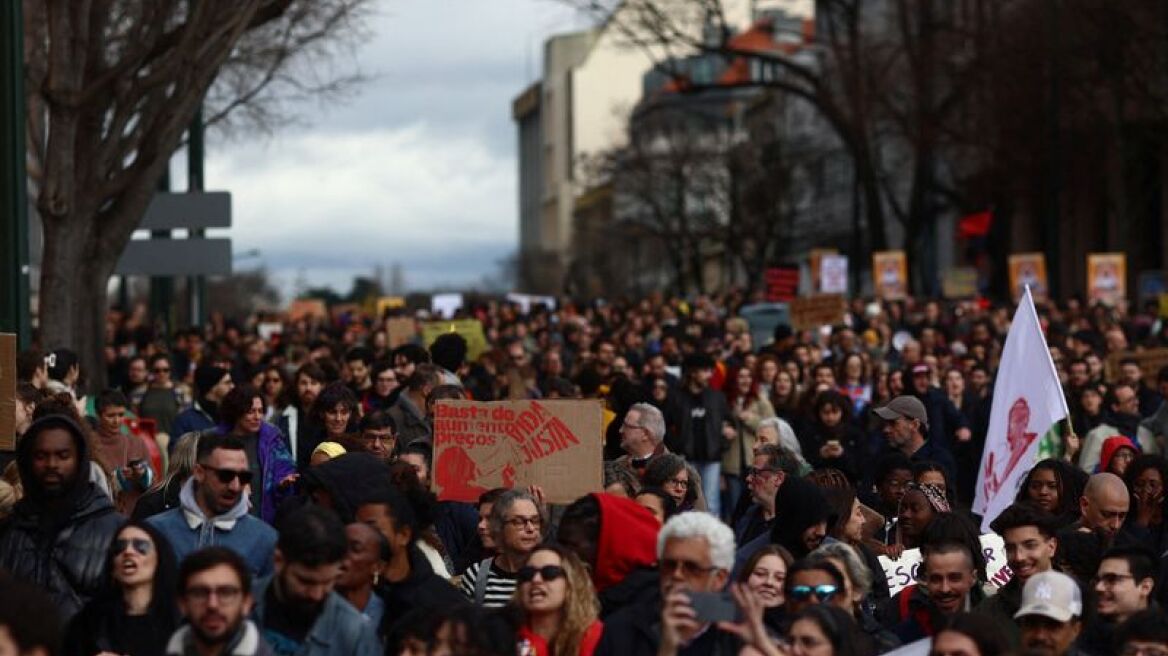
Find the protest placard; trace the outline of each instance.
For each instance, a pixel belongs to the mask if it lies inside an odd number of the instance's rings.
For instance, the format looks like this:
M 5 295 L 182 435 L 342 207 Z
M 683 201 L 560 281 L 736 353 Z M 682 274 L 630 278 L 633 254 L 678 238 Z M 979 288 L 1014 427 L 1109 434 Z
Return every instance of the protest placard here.
M 787 266 L 768 267 L 764 272 L 764 280 L 766 287 L 766 297 L 768 302 L 787 302 L 795 298 L 798 292 L 800 277 L 799 267 Z
M 1138 351 L 1128 351 L 1116 352 L 1109 354 L 1105 363 L 1105 372 L 1107 380 L 1118 380 L 1120 369 L 1119 364 L 1121 360 L 1132 359 L 1137 362 L 1141 370 L 1143 380 L 1150 387 L 1154 389 L 1157 384 L 1157 378 L 1159 370 L 1168 365 L 1168 348 L 1155 348 Z
M 17 373 L 16 363 L 17 351 L 17 336 L 13 334 L 0 334 L 0 450 L 11 451 L 15 449 L 15 404 Z
M 1127 296 L 1126 283 L 1126 255 L 1122 253 L 1092 253 L 1088 255 L 1087 268 L 1087 278 L 1088 300 L 1093 302 L 1097 301 L 1109 305 L 1113 305 Z
M 518 293 L 507 293 L 506 300 L 519 306 L 520 310 L 523 314 L 529 314 L 534 307 L 541 304 L 549 310 L 555 310 L 556 306 L 556 300 L 554 296 L 538 295 Z
M 846 255 L 831 254 L 823 256 L 820 260 L 820 292 L 827 294 L 848 294 L 848 259 Z
M 873 262 L 872 267 L 873 284 L 878 297 L 885 300 L 904 300 L 908 294 L 908 274 L 906 253 L 902 250 L 874 252 L 872 256 Z
M 842 323 L 845 317 L 847 308 L 845 299 L 842 295 L 834 294 L 822 294 L 813 296 L 793 299 L 790 303 L 790 314 L 792 327 L 797 330 L 816 329 L 824 325 L 836 325 Z
M 895 595 L 908 586 L 917 582 L 918 571 L 922 563 L 922 557 L 919 549 L 910 549 L 903 552 L 899 559 L 893 560 L 885 556 L 879 556 L 879 560 L 884 570 L 891 595 Z M 1013 574 L 1006 562 L 1003 539 L 998 535 L 991 532 L 980 536 L 980 541 L 986 564 L 985 574 L 988 581 L 999 589 L 1011 579 Z
M 431 312 L 438 318 L 451 318 L 463 307 L 464 303 L 463 295 L 460 293 L 433 294 L 431 301 Z
M 603 490 L 601 437 L 602 413 L 600 401 L 591 400 L 532 400 L 493 402 L 444 400 L 437 403 L 434 416 L 434 484 L 439 500 L 475 502 L 482 493 L 495 488 L 523 488 L 529 485 L 541 486 L 549 503 L 569 503 L 586 494 Z
M 400 296 L 382 296 L 377 299 L 376 304 L 376 318 L 384 317 L 389 311 L 406 307 L 406 301 L 404 297 Z
M 942 295 L 948 299 L 974 298 L 978 292 L 978 270 L 973 267 L 951 267 L 942 274 Z
M 468 349 L 467 360 L 471 362 L 475 361 L 487 350 L 488 346 L 484 331 L 480 321 L 472 319 L 465 320 L 430 322 L 422 324 L 422 338 L 427 350 L 442 333 L 456 333 L 462 336 L 467 342 Z
M 299 299 L 292 302 L 287 312 L 289 321 L 296 322 L 302 319 L 328 319 L 328 311 L 325 302 L 319 299 Z
M 411 317 L 394 317 L 387 320 L 386 327 L 389 348 L 394 349 L 404 344 L 411 343 L 415 340 L 416 334 L 415 320 Z
M 1044 253 L 1033 252 L 1031 253 L 1019 253 L 1010 255 L 1008 259 L 1009 283 L 1013 299 L 1017 303 L 1022 297 L 1026 286 L 1030 287 L 1032 296 L 1036 302 L 1043 302 L 1048 298 L 1049 286 Z

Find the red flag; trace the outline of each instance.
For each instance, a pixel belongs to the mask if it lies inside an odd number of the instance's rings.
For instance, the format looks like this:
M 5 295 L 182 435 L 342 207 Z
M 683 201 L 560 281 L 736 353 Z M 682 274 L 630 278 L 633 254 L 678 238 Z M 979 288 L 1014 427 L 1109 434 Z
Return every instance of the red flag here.
M 959 220 L 958 229 L 958 237 L 965 240 L 983 237 L 987 236 L 990 230 L 993 219 L 992 211 L 987 211 L 971 214 L 963 217 Z

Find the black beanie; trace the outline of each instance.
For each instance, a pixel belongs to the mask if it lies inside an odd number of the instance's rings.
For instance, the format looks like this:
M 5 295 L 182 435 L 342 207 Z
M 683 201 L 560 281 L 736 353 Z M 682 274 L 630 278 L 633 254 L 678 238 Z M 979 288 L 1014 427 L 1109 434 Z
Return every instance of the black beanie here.
M 222 380 L 222 378 L 230 373 L 227 369 L 216 366 L 205 366 L 197 367 L 194 377 L 194 381 L 197 397 L 202 398 L 206 396 L 207 392 Z

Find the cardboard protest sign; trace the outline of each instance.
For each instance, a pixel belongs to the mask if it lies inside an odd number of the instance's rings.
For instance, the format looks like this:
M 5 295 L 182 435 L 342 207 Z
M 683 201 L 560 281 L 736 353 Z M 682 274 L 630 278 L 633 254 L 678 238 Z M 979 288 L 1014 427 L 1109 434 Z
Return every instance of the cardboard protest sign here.
M 922 557 L 919 549 L 911 549 L 903 552 L 900 558 L 894 561 L 886 556 L 879 556 L 879 560 L 886 576 L 891 596 L 909 586 L 917 582 L 919 570 L 922 563 Z M 998 589 L 1006 584 L 1013 575 L 1006 562 L 1003 539 L 998 535 L 991 532 L 980 536 L 980 541 L 986 562 L 986 579 Z
M 1109 354 L 1105 364 L 1105 374 L 1108 381 L 1117 381 L 1120 374 L 1120 360 L 1133 359 L 1139 364 L 1143 379 L 1150 387 L 1155 388 L 1158 374 L 1161 368 L 1168 366 L 1168 348 L 1156 348 L 1137 351 L 1116 352 Z
M 328 319 L 328 311 L 325 302 L 319 299 L 299 299 L 292 302 L 287 312 L 290 322 L 296 322 L 302 319 Z
M 907 260 L 905 252 L 901 250 L 876 252 L 872 254 L 873 261 L 872 272 L 874 288 L 878 297 L 885 300 L 904 300 L 908 294 L 908 281 Z
M 1088 300 L 1092 302 L 1101 302 L 1108 305 L 1113 305 L 1127 297 L 1126 282 L 1126 255 L 1122 253 L 1093 253 L 1088 255 L 1087 270 L 1087 280 Z
M 415 320 L 411 317 L 394 317 L 387 320 L 386 327 L 389 348 L 393 349 L 405 344 L 413 342 L 416 336 Z
M 812 293 L 817 293 L 823 291 L 821 287 L 821 278 L 822 264 L 825 257 L 834 255 L 838 253 L 837 249 L 831 248 L 819 248 L 810 250 L 808 258 L 808 264 Z
M 469 319 L 468 320 L 429 322 L 422 324 L 422 335 L 424 345 L 428 348 L 432 345 L 439 335 L 446 333 L 457 333 L 467 340 L 468 349 L 467 360 L 472 362 L 478 359 L 488 348 L 487 342 L 481 322 L 477 320 Z
M 1013 254 L 1009 256 L 1008 264 L 1009 274 L 1009 283 L 1013 301 L 1018 302 L 1022 297 L 1026 286 L 1030 287 L 1032 296 L 1036 302 L 1044 302 L 1049 296 L 1049 286 L 1044 253 L 1033 252 Z
M 794 299 L 790 303 L 790 314 L 792 327 L 797 330 L 816 329 L 824 325 L 836 325 L 843 322 L 847 310 L 846 301 L 842 295 L 832 294 L 824 294 L 814 296 Z
M 602 490 L 602 405 L 596 400 L 533 400 L 490 402 L 444 400 L 436 403 L 434 419 L 434 483 L 439 500 L 474 502 L 484 492 L 496 488 L 521 488 L 531 485 L 541 486 L 549 503 L 569 503 L 586 494 Z
M 848 294 L 848 257 L 844 255 L 823 255 L 820 261 L 820 274 L 819 279 L 821 293 L 828 294 Z
M 17 336 L 13 334 L 0 334 L 0 450 L 11 451 L 15 449 L 15 403 L 17 376 L 16 360 L 17 354 Z
M 978 292 L 978 270 L 973 267 L 951 267 L 944 272 L 942 278 L 942 295 L 948 299 L 974 298 Z

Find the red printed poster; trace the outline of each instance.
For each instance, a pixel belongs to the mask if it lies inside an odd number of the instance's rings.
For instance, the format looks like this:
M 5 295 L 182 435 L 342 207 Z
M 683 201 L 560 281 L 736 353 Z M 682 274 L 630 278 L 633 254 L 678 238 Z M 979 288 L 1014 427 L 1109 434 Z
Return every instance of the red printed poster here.
M 444 399 L 436 404 L 434 418 L 434 483 L 439 500 L 475 502 L 482 493 L 494 488 L 521 488 L 531 485 L 541 486 L 550 503 L 569 503 L 586 494 L 602 490 L 602 412 L 599 400 L 580 400 L 480 402 Z

